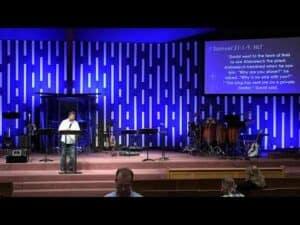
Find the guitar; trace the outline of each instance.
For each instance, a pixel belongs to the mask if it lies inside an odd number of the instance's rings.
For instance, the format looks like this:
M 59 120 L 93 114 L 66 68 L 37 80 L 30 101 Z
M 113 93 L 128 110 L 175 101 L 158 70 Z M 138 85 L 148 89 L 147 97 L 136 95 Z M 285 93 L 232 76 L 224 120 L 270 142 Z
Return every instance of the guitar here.
M 258 143 L 263 133 L 263 132 L 262 128 L 261 130 L 259 130 L 256 140 L 253 144 L 252 142 L 250 149 L 249 148 L 247 155 L 248 153 L 248 157 L 257 157 L 258 155 L 258 151 L 259 147 L 260 147 Z

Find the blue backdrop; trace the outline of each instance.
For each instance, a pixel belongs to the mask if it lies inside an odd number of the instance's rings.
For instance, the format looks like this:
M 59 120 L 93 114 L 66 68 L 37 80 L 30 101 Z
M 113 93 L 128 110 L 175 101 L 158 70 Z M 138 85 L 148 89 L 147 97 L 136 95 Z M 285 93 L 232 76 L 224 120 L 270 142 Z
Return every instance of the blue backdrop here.
M 190 39 L 162 42 L 157 40 L 152 42 L 146 41 L 124 42 L 96 41 L 94 35 L 89 42 L 86 36 L 82 41 L 78 36 L 72 43 L 73 53 L 72 64 L 73 68 L 72 81 L 73 93 L 85 93 L 96 92 L 101 93 L 97 100 L 98 108 L 103 118 L 96 118 L 96 122 L 103 120 L 105 125 L 108 121 L 113 121 L 116 138 L 121 142 L 119 131 L 123 129 L 155 128 L 167 130 L 167 135 L 165 139 L 153 138 L 148 144 L 155 146 L 184 147 L 187 143 L 187 121 L 195 119 L 197 113 L 201 119 L 211 116 L 220 118 L 222 114 L 233 113 L 239 114 L 250 111 L 253 122 L 247 131 L 250 134 L 256 134 L 260 128 L 270 135 L 263 138 L 263 149 L 273 149 L 277 147 L 295 147 L 300 145 L 300 95 L 287 96 L 263 95 L 247 96 L 203 96 L 203 44 L 200 40 Z M 67 91 L 67 43 L 64 39 L 64 32 L 56 29 L 56 35 L 49 35 L 45 32 L 33 37 L 21 38 L 19 33 L 14 39 L 13 32 L 8 36 L 1 35 L 0 46 L 0 135 L 1 139 L 8 126 L 7 121 L 2 119 L 2 111 L 18 111 L 22 113 L 22 119 L 12 124 L 12 135 L 19 129 L 23 129 L 26 112 L 31 112 L 35 120 L 39 120 L 38 115 L 41 98 L 33 93 L 37 91 L 62 93 Z

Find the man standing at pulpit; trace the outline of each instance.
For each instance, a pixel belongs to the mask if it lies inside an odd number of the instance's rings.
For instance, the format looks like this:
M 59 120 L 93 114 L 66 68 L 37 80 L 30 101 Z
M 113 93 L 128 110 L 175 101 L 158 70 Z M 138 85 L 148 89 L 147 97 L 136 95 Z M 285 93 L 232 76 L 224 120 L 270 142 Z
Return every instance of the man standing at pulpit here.
M 62 150 L 60 162 L 60 170 L 63 171 L 73 171 L 75 164 L 75 152 L 76 136 L 74 135 L 62 135 L 61 138 Z M 68 118 L 62 121 L 59 126 L 59 131 L 65 131 L 69 130 L 76 131 L 80 131 L 79 123 L 75 120 L 76 114 L 73 110 L 68 114 Z M 67 158 L 69 158 L 69 162 L 67 164 Z

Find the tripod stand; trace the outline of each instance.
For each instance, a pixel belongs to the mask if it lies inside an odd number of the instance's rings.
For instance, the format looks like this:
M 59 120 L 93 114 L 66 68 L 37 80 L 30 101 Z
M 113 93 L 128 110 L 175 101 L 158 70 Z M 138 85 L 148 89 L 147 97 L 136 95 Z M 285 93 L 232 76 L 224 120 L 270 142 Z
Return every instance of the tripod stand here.
M 153 135 L 158 133 L 158 129 L 155 129 L 149 128 L 147 129 L 141 129 L 139 130 L 139 134 L 149 135 Z M 146 147 L 147 155 L 147 157 L 142 161 L 154 161 L 153 159 L 149 158 L 149 146 Z
M 46 140 L 45 154 L 43 159 L 42 159 L 38 161 L 45 162 L 50 162 L 54 160 L 48 158 L 48 154 L 49 140 L 50 137 L 52 141 L 51 146 L 53 146 L 53 141 L 54 143 L 53 139 L 55 138 L 53 138 L 55 131 L 55 129 L 50 128 L 47 128 L 43 129 L 39 129 L 38 133 L 40 137 L 45 136 L 47 141 Z

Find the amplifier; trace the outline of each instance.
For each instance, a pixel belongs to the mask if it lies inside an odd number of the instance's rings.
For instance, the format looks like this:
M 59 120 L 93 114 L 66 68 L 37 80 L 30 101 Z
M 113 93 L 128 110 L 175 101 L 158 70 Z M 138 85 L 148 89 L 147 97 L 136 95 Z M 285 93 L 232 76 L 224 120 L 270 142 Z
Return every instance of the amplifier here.
M 9 149 L 7 153 L 6 159 L 6 163 L 23 163 L 28 161 L 28 150 L 26 149 Z

